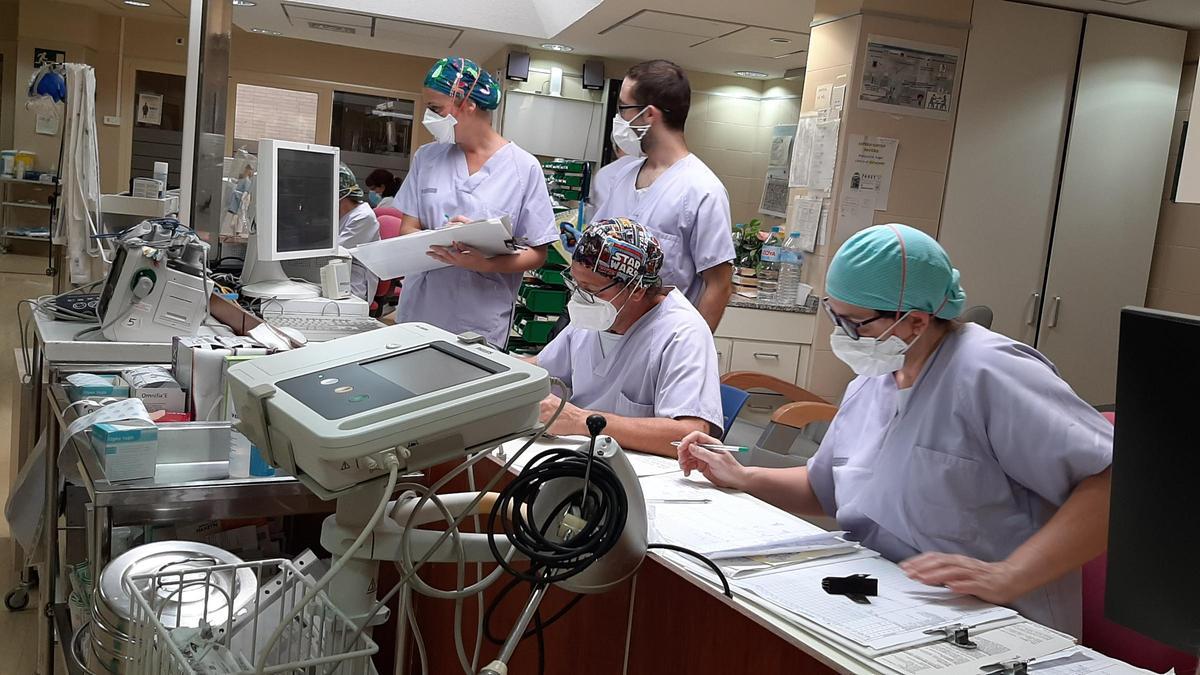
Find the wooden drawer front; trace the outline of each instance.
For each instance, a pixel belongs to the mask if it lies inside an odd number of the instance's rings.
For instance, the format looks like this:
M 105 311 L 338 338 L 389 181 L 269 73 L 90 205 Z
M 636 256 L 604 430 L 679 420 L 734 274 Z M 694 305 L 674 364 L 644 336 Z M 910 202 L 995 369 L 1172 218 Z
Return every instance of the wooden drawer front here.
M 730 365 L 731 371 L 752 371 L 770 375 L 794 383 L 796 379 L 801 349 L 801 345 L 745 340 L 734 340 Z

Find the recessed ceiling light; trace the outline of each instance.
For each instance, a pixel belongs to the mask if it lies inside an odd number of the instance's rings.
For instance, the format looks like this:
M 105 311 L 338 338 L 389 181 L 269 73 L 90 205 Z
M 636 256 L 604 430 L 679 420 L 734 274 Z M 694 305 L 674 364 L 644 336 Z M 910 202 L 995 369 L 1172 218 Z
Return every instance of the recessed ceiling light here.
M 248 30 L 253 33 L 265 35 L 278 36 L 282 35 L 282 33 L 278 31 L 268 29 L 260 28 L 255 27 Z
M 575 51 L 573 47 L 567 45 L 555 43 L 545 43 L 541 45 L 541 47 L 550 51 L 563 52 L 570 52 Z
M 123 4 L 134 7 L 143 8 L 150 7 L 152 3 L 139 0 L 123 0 Z
M 750 70 L 738 70 L 740 71 L 735 71 L 735 75 L 743 77 L 760 79 L 768 77 L 768 74 L 763 72 Z
M 778 44 L 787 44 L 791 43 L 791 39 L 783 37 L 772 37 L 768 39 L 770 42 Z M 237 1 L 235 0 L 235 5 Z
M 257 3 L 250 0 L 232 0 L 232 5 L 239 7 L 251 7 L 256 6 Z

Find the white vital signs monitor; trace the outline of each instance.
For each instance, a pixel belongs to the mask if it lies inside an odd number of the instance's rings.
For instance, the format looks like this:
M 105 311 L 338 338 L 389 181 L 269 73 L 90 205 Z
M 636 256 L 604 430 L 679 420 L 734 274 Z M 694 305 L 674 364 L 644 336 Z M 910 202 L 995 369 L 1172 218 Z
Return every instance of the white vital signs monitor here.
M 255 194 L 255 233 L 249 238 L 242 292 L 250 297 L 288 299 L 317 297 L 321 292 L 318 286 L 290 281 L 283 271 L 280 261 L 337 255 L 339 222 L 338 178 L 341 153 L 337 147 L 264 139 L 259 142 L 259 154 Z
M 461 457 L 472 448 L 487 448 L 537 427 L 540 403 L 551 391 L 547 372 L 465 336 L 457 336 L 426 324 L 411 322 L 235 364 L 227 373 L 240 422 L 238 428 L 264 453 L 269 462 L 293 474 L 324 499 L 388 472 L 364 458 L 396 448 L 402 470 L 418 470 Z

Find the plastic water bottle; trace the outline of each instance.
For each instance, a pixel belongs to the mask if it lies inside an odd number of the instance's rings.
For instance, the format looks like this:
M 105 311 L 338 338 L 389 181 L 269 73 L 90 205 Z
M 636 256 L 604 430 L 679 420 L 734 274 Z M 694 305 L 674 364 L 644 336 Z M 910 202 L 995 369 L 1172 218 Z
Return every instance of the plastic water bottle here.
M 167 189 L 167 184 L 169 168 L 167 162 L 154 162 L 153 179 L 159 181 L 161 189 L 159 194 L 159 198 L 163 198 Z
M 798 289 L 801 282 L 801 272 L 803 261 L 803 254 L 800 242 L 801 233 L 791 233 L 785 245 L 781 248 L 778 279 L 778 289 L 776 297 L 776 304 L 780 306 L 796 306 L 800 300 L 798 296 Z
M 758 300 L 760 304 L 769 305 L 778 304 L 778 297 L 780 262 L 782 251 L 782 228 L 778 226 L 772 228 L 770 238 L 763 244 L 761 252 L 761 262 L 758 274 Z

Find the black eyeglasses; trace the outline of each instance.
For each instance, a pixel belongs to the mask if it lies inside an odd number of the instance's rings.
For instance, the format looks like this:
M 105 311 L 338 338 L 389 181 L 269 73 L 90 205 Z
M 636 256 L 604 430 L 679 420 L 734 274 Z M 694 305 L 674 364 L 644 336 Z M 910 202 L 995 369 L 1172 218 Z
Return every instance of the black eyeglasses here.
M 876 316 L 862 321 L 857 321 L 841 315 L 834 311 L 829 302 L 829 298 L 827 297 L 822 299 L 821 304 L 834 325 L 841 328 L 851 339 L 856 341 L 860 339 L 859 329 L 864 326 L 888 316 L 887 314 L 880 313 Z
M 577 292 L 589 302 L 594 303 L 599 294 L 619 284 L 619 280 L 613 280 L 608 284 L 602 288 L 596 291 L 590 291 L 583 289 L 573 277 L 568 269 L 562 272 L 563 282 L 569 292 L 573 294 Z

